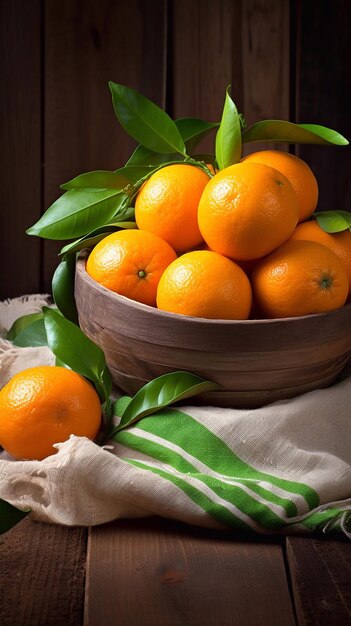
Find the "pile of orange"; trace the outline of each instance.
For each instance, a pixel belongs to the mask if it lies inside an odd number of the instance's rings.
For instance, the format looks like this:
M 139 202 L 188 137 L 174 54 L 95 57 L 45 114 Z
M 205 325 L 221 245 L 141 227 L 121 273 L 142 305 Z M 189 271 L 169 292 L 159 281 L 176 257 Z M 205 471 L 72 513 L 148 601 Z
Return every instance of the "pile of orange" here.
M 279 318 L 297 316 L 333 310 L 344 305 L 351 290 L 351 230 L 333 234 L 325 233 L 312 216 L 318 202 L 318 184 L 309 166 L 296 156 L 277 151 L 263 151 L 250 155 L 237 164 L 211 175 L 195 165 L 177 164 L 163 167 L 153 174 L 141 188 L 136 199 L 135 208 L 137 229 L 121 230 L 108 236 L 95 246 L 87 260 L 87 271 L 94 280 L 118 294 L 171 313 L 212 319 L 243 320 L 253 317 Z M 90 383 L 73 371 L 62 367 L 37 367 L 18 373 L 0 392 L 0 445 L 16 458 L 42 459 L 56 452 L 55 443 L 66 440 L 71 434 L 95 439 L 101 424 L 101 409 L 99 397 Z
M 281 151 L 261 151 L 248 156 L 239 163 L 221 170 L 212 177 L 193 164 L 176 164 L 163 167 L 151 176 L 141 188 L 135 201 L 136 230 L 119 231 L 106 237 L 92 251 L 87 262 L 87 271 L 92 278 L 112 291 L 137 301 L 172 313 L 205 318 L 242 320 L 254 315 L 272 318 L 297 316 L 334 310 L 344 305 L 350 292 L 351 278 L 351 234 L 349 230 L 334 234 L 325 233 L 312 216 L 318 202 L 318 184 L 310 167 L 298 157 Z

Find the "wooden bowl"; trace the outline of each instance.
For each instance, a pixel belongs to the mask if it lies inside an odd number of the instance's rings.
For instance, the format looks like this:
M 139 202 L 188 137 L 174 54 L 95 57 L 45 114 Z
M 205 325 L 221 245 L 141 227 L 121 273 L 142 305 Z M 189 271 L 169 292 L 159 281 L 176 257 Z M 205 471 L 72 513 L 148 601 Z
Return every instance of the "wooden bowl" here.
M 197 398 L 200 403 L 250 409 L 332 384 L 351 356 L 351 303 L 330 313 L 272 320 L 249 320 L 241 321 L 211 320 L 166 313 L 116 294 L 93 281 L 85 270 L 85 259 L 82 255 L 78 260 L 76 270 L 75 295 L 80 325 L 84 332 L 103 349 L 114 383 L 126 393 L 133 394 L 145 383 L 162 374 L 178 370 L 185 370 L 220 384 L 223 389 L 203 394 Z

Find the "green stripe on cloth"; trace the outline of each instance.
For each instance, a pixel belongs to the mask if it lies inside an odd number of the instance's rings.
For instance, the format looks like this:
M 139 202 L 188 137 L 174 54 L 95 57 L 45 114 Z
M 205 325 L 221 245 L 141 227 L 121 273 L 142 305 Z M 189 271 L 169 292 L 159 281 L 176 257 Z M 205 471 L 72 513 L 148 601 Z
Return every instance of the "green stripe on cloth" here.
M 226 525 L 248 531 L 253 529 L 253 527 L 249 522 L 251 520 L 247 520 L 248 523 L 236 516 L 231 511 L 221 504 L 217 503 L 212 500 L 205 494 L 185 481 L 183 478 L 173 475 L 161 469 L 136 460 L 129 459 L 125 459 L 132 465 L 152 472 L 173 483 L 179 488 L 193 501 L 210 516 Z
M 280 528 L 285 524 L 284 511 L 292 516 L 296 514 L 296 507 L 293 502 L 287 501 L 264 489 L 258 490 L 264 492 L 264 500 L 269 500 L 265 503 L 255 497 L 255 490 L 252 481 L 244 483 L 238 480 L 234 482 L 207 475 L 199 471 L 178 453 L 156 442 L 145 439 L 130 432 L 123 431 L 118 434 L 118 442 L 126 447 L 131 448 L 169 465 L 175 470 L 184 474 L 183 478 L 186 483 L 191 477 L 206 485 L 218 496 L 223 500 L 234 505 L 245 515 L 256 521 L 263 527 L 269 529 L 275 529 Z M 271 509 L 269 504 L 282 508 L 281 515 Z M 123 459 L 127 461 L 134 461 L 134 459 Z
M 315 490 L 303 483 L 280 478 L 256 469 L 241 460 L 227 445 L 222 439 L 192 417 L 179 410 L 173 409 L 168 409 L 144 418 L 137 423 L 139 429 L 157 436 L 177 446 L 217 473 L 237 479 L 253 479 L 270 483 L 282 489 L 290 494 L 297 494 L 304 498 L 310 509 L 316 508 L 319 504 L 319 496 Z
M 313 511 L 300 521 L 300 523 L 311 531 L 320 530 L 326 530 L 328 526 L 331 531 L 333 526 L 338 524 L 342 516 L 346 516 L 351 518 L 351 510 L 340 509 L 331 507 L 318 511 Z
M 201 472 L 178 452 L 175 451 L 158 442 L 147 440 L 141 436 L 129 431 L 121 431 L 116 438 L 118 442 L 127 447 L 138 451 L 163 463 L 170 465 L 179 472 L 187 474 L 192 474 L 207 483 L 207 475 Z M 235 482 L 239 483 L 258 495 L 263 499 L 284 509 L 288 517 L 294 517 L 297 513 L 297 507 L 293 501 L 281 497 L 262 487 L 253 480 L 239 479 L 235 478 Z M 217 489 L 222 489 L 223 484 L 229 493 L 232 483 L 220 477 L 209 477 L 213 481 L 210 486 L 218 493 Z
M 292 517 L 297 515 L 297 509 L 296 504 L 291 500 L 286 499 L 288 498 L 283 498 L 273 493 L 266 488 L 263 487 L 252 480 L 248 481 L 244 479 L 241 479 L 240 482 L 248 487 L 258 495 L 262 498 L 284 508 L 285 511 L 288 517 Z

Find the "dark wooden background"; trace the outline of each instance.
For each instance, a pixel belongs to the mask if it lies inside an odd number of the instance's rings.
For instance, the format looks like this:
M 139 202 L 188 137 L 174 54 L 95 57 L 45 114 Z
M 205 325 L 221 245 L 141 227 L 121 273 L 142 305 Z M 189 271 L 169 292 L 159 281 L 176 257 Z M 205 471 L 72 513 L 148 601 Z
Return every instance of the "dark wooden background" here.
M 0 299 L 26 293 L 50 291 L 52 273 L 57 264 L 58 244 L 27 236 L 23 233 L 60 194 L 59 184 L 80 173 L 95 169 L 115 169 L 124 163 L 133 149 L 133 143 L 122 130 L 115 118 L 107 85 L 108 79 L 134 87 L 176 116 L 199 116 L 213 122 L 220 118 L 225 88 L 231 82 L 233 98 L 249 123 L 265 118 L 281 118 L 293 121 L 322 123 L 351 138 L 351 119 L 349 111 L 351 40 L 350 33 L 351 1 L 345 0 L 170 0 L 0 0 L 1 49 L 0 54 L 1 81 L 0 116 L 1 121 L 0 252 Z M 322 147 L 296 147 L 296 152 L 308 161 L 317 176 L 320 189 L 319 209 L 350 209 L 351 191 L 350 181 L 351 161 L 350 148 Z

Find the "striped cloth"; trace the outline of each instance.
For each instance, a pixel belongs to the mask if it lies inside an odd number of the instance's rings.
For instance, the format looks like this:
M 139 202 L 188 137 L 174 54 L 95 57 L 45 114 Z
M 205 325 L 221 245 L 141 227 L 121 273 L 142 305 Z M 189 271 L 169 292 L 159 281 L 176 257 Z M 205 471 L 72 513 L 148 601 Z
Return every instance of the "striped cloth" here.
M 118 434 L 117 454 L 135 467 L 148 471 L 177 487 L 208 516 L 227 526 L 259 532 L 276 531 L 304 531 L 337 527 L 347 533 L 348 520 L 351 521 L 351 474 L 349 444 L 350 438 L 345 438 L 346 432 L 350 435 L 351 427 L 350 418 L 347 431 L 342 417 L 351 397 L 351 379 L 349 378 L 332 389 L 310 393 L 292 401 L 282 402 L 259 409 L 243 411 L 210 407 L 187 407 L 183 410 L 171 409 L 143 419 L 135 426 Z M 344 434 L 335 447 L 335 433 Z M 323 429 L 318 437 L 314 434 L 316 429 Z
M 68 525 L 95 525 L 123 517 L 137 517 L 155 514 L 210 528 L 249 530 L 260 533 L 341 532 L 351 538 L 351 376 L 344 375 L 343 379 L 328 389 L 311 392 L 290 400 L 275 403 L 259 409 L 243 410 L 187 406 L 168 409 L 144 418 L 129 428 L 118 433 L 117 440 L 102 448 L 84 438 L 71 437 L 67 442 L 57 444 L 58 453 L 40 462 L 30 461 L 13 462 L 3 453 L 0 457 L 0 497 L 19 507 L 31 507 L 33 518 Z M 12 349 L 3 341 L 3 352 L 0 356 L 0 373 L 9 377 L 21 358 L 21 369 L 27 349 Z M 30 365 L 51 361 L 49 352 L 44 348 L 28 354 Z M 117 401 L 120 415 L 130 399 L 122 397 Z

